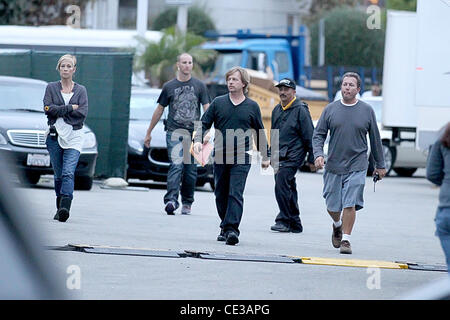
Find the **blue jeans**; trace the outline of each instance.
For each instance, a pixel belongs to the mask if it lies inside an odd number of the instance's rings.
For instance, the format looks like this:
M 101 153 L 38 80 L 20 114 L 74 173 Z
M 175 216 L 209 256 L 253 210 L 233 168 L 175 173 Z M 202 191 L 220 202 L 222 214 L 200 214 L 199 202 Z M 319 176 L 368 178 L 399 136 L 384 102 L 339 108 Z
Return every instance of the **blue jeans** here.
M 64 196 L 73 199 L 74 183 L 74 177 L 80 154 L 79 150 L 71 149 L 64 149 L 60 147 L 57 140 L 48 136 L 46 141 L 47 149 L 49 153 L 51 162 L 54 172 L 54 185 L 56 196 L 60 197 Z
M 436 229 L 436 234 L 439 238 L 445 255 L 448 271 L 450 274 L 450 207 L 446 207 L 442 208 L 438 208 L 435 219 Z
M 187 130 L 179 130 L 175 131 L 167 131 L 166 138 L 169 159 L 170 161 L 170 165 L 167 178 L 167 192 L 164 197 L 164 203 L 166 204 L 170 201 L 174 202 L 176 210 L 179 206 L 178 198 L 181 190 L 181 200 L 182 204 L 191 205 L 194 200 L 194 193 L 197 177 L 197 166 L 193 157 L 190 153 L 190 148 L 192 136 Z

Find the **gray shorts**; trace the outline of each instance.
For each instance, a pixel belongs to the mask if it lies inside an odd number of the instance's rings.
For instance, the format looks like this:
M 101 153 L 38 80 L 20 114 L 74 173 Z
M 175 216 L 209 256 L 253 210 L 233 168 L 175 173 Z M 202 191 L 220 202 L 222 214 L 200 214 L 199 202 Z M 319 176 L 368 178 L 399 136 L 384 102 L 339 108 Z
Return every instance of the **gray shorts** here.
M 326 201 L 327 209 L 332 212 L 341 212 L 343 208 L 355 207 L 356 211 L 362 209 L 364 205 L 363 195 L 366 177 L 366 170 L 353 172 L 346 174 L 334 174 L 325 170 L 323 177 L 324 181 L 323 196 Z

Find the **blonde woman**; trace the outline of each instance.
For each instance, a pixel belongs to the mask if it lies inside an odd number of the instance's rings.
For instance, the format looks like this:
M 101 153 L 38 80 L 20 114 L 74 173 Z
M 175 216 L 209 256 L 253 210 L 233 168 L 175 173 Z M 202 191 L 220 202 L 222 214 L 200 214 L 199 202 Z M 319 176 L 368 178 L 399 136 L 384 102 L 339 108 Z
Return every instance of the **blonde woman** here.
M 46 143 L 50 156 L 52 166 L 54 170 L 54 185 L 56 196 L 56 201 L 57 211 L 54 219 L 64 223 L 69 218 L 71 205 L 73 197 L 74 183 L 74 175 L 78 162 L 83 142 L 83 135 L 81 130 L 88 112 L 88 101 L 87 92 L 85 87 L 73 81 L 73 78 L 76 71 L 76 57 L 68 54 L 61 56 L 58 62 L 56 68 L 60 75 L 61 80 L 48 83 L 43 101 L 45 114 L 47 115 L 49 127 L 47 131 Z

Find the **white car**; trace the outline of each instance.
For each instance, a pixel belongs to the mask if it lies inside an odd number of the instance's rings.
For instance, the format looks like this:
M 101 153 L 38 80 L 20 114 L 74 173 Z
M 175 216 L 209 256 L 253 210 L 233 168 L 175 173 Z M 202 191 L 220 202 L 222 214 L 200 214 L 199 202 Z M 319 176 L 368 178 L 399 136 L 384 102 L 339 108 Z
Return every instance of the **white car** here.
M 392 135 L 392 130 L 383 130 L 381 123 L 381 116 L 383 99 L 382 96 L 373 96 L 369 97 L 359 98 L 363 101 L 369 104 L 374 109 L 380 134 L 382 140 L 387 174 L 388 174 L 393 170 L 398 176 L 408 177 L 412 176 L 418 168 L 426 168 L 427 154 L 416 149 L 414 140 L 415 136 L 415 132 L 402 132 L 401 139 L 410 139 L 410 141 L 403 141 L 398 145 L 391 143 Z M 369 145 L 369 160 L 368 175 L 371 175 L 374 169 L 374 163 L 370 153 L 370 143 Z M 325 161 L 327 157 L 329 136 L 326 139 L 324 146 Z M 313 124 L 316 125 L 317 121 Z

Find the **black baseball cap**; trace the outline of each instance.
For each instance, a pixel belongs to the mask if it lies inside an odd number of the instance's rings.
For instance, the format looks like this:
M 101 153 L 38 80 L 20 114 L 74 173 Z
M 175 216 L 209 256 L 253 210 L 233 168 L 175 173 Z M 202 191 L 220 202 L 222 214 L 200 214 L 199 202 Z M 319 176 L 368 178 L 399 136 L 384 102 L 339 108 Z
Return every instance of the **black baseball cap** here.
M 275 87 L 279 87 L 283 86 L 291 88 L 296 89 L 296 84 L 293 80 L 288 78 L 284 78 L 276 85 L 275 86 Z

